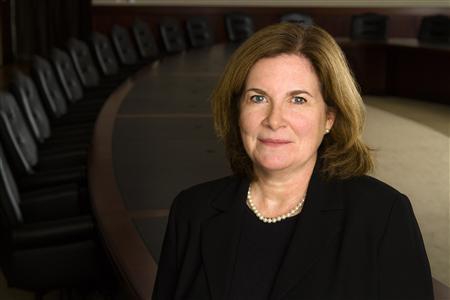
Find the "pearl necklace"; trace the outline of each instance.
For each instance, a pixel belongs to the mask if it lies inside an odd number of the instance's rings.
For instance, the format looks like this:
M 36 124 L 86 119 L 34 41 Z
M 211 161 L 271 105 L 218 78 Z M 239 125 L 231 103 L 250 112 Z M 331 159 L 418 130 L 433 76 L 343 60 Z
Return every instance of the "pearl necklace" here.
M 251 198 L 251 185 L 250 185 L 248 190 L 247 197 L 247 204 L 249 207 L 256 215 L 260 220 L 266 223 L 274 223 L 296 215 L 300 212 L 300 210 L 303 205 L 305 198 L 304 196 L 300 201 L 293 209 L 286 213 L 280 216 L 276 217 L 265 217 L 258 211 L 253 202 Z

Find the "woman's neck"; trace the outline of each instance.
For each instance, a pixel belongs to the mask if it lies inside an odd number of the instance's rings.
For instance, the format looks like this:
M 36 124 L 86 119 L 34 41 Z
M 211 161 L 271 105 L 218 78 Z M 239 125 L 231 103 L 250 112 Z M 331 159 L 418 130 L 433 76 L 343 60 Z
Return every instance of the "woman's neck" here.
M 311 166 L 305 166 L 299 170 L 286 172 L 266 172 L 262 170 L 255 169 L 257 180 L 253 181 L 251 185 L 251 196 L 253 201 L 258 209 L 264 216 L 269 217 L 280 215 L 288 211 L 297 205 L 304 197 L 314 168 L 314 164 Z

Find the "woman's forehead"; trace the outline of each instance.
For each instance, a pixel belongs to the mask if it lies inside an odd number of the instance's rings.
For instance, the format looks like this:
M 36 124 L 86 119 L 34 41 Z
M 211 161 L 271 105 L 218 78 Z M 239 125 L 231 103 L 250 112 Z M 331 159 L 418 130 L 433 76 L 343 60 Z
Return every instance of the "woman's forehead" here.
M 263 58 L 257 61 L 250 70 L 245 83 L 245 89 L 253 88 L 274 90 L 291 89 L 302 89 L 307 88 L 315 90 L 319 88 L 319 82 L 311 63 L 305 56 L 293 54 L 283 54 L 273 57 Z

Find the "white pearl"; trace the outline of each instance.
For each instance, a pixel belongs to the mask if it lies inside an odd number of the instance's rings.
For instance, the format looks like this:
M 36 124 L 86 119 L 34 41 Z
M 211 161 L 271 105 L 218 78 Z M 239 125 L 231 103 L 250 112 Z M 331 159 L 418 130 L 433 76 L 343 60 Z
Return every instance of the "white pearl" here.
M 302 207 L 305 199 L 305 197 L 303 197 L 299 203 L 290 211 L 277 217 L 269 218 L 264 217 L 256 208 L 251 198 L 251 186 L 250 184 L 247 194 L 247 202 L 252 211 L 254 212 L 259 219 L 265 223 L 274 223 L 283 220 L 296 214 L 298 210 Z

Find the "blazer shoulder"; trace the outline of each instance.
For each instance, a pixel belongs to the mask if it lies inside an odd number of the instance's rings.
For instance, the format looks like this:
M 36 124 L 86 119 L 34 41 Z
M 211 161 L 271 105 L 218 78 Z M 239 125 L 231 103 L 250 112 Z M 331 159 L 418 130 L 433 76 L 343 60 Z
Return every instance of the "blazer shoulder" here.
M 224 177 L 192 186 L 184 190 L 179 193 L 175 200 L 178 210 L 186 211 L 195 211 L 199 212 L 211 209 L 211 202 L 215 199 L 225 191 L 236 186 L 240 183 L 240 178 L 236 176 L 231 175 L 231 176 Z
M 409 203 L 409 199 L 403 194 L 393 187 L 386 183 L 369 175 L 355 177 L 345 180 L 343 184 L 346 206 L 355 212 L 359 212 L 367 217 L 367 215 L 373 215 L 378 218 L 389 215 L 392 208 L 397 202 Z
M 396 189 L 388 184 L 380 180 L 375 178 L 368 175 L 362 175 L 364 176 L 359 176 L 348 179 L 344 182 L 344 184 L 346 191 L 357 196 L 363 196 L 368 198 L 387 199 L 392 199 L 400 197 L 404 195 Z
M 184 198 L 199 198 L 210 197 L 215 194 L 219 194 L 222 190 L 230 186 L 230 185 L 234 185 L 238 183 L 239 179 L 235 176 L 228 176 L 201 183 L 190 187 L 182 191 L 180 194 L 182 194 Z
M 412 218 L 413 212 L 410 200 L 403 194 L 393 187 L 388 184 L 370 176 L 359 176 L 344 181 L 344 203 L 346 214 L 350 224 L 357 224 L 362 232 L 370 232 L 380 239 L 385 231 L 386 228 L 390 222 L 391 218 L 400 219 L 404 221 Z

